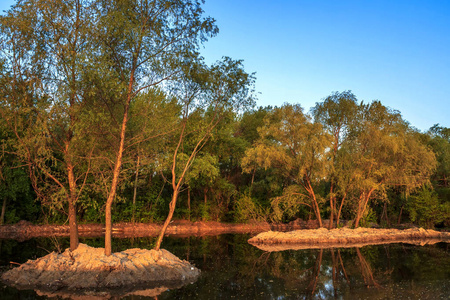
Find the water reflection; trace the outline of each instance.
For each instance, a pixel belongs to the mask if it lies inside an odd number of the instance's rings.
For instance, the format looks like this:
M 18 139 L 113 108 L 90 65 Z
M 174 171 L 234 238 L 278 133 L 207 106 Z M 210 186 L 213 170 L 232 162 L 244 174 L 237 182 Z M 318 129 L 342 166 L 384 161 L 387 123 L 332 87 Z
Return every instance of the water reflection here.
M 450 293 L 449 281 L 450 277 L 450 257 L 448 243 L 420 246 L 401 244 L 382 245 L 340 249 L 287 250 L 276 252 L 265 252 L 247 243 L 248 235 L 222 235 L 210 237 L 168 238 L 164 241 L 163 247 L 182 259 L 188 260 L 203 271 L 197 282 L 176 289 L 172 288 L 159 294 L 156 299 L 276 299 L 390 299 L 394 298 L 429 299 L 445 299 Z M 21 243 L 5 239 L 0 250 L 0 264 L 7 267 L 10 261 L 21 263 L 29 259 L 47 254 L 43 249 L 53 250 L 54 242 L 45 239 L 36 239 Z M 115 239 L 115 251 L 121 251 L 130 247 L 152 248 L 155 238 Z M 20 294 L 25 292 L 3 287 L 0 290 L 0 295 L 10 295 L 10 298 L 45 299 L 35 294 Z M 120 294 L 123 299 L 154 299 L 153 295 L 128 295 Z M 82 242 L 94 246 L 102 246 L 102 239 L 87 239 Z M 58 239 L 61 248 L 68 247 L 68 239 Z

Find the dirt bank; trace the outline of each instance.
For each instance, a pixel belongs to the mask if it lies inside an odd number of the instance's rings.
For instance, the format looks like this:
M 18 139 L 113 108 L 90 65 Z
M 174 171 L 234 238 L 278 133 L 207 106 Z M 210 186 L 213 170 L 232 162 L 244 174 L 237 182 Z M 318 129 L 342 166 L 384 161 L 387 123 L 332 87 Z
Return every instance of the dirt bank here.
M 171 223 L 166 231 L 166 235 L 187 236 L 200 235 L 198 236 L 223 234 L 228 233 L 257 233 L 272 230 L 285 231 L 318 227 L 318 222 L 314 220 L 307 221 L 297 220 L 287 224 L 271 224 L 264 222 L 243 224 L 212 222 L 193 222 L 182 220 L 176 220 Z M 16 224 L 0 226 L 0 238 L 7 238 L 19 240 L 21 241 L 36 237 L 57 236 L 69 236 L 69 226 L 65 225 L 34 225 L 26 221 L 22 221 Z M 118 223 L 113 225 L 113 237 L 124 238 L 130 237 L 157 236 L 161 230 L 162 225 L 151 223 Z M 104 235 L 104 224 L 79 224 L 79 233 L 81 237 L 100 237 Z
M 393 229 L 383 229 L 363 228 L 351 229 L 345 228 L 328 230 L 324 228 L 319 229 L 303 230 L 299 230 L 287 232 L 278 232 L 270 231 L 259 234 L 248 240 L 249 243 L 265 251 L 281 251 L 291 249 L 306 249 L 342 247 L 359 247 L 367 245 L 405 242 L 406 243 L 420 244 L 435 243 L 441 241 L 450 241 L 450 232 L 439 232 L 432 230 L 426 230 L 422 228 L 416 228 L 403 230 Z
M 182 261 L 166 250 L 129 249 L 122 252 L 115 253 L 110 256 L 104 256 L 104 248 L 94 248 L 81 243 L 75 251 L 67 250 L 60 254 L 54 252 L 36 260 L 30 260 L 18 267 L 8 271 L 2 275 L 2 280 L 8 284 L 18 288 L 26 288 L 42 290 L 42 294 L 52 291 L 82 291 L 90 296 L 119 288 L 128 288 L 142 290 L 144 286 L 148 285 L 152 288 L 159 286 L 188 283 L 196 280 L 201 272 L 186 261 Z

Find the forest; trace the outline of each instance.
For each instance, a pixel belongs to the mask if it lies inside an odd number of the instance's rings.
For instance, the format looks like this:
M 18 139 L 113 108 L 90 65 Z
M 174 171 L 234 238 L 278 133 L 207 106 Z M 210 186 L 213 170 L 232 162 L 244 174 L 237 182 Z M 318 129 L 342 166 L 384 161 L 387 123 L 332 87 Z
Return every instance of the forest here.
M 203 16 L 202 1 L 190 0 L 115 0 L 25 0 L 17 2 L 0 20 L 0 182 L 1 224 L 11 224 L 23 220 L 39 224 L 70 224 L 72 249 L 78 244 L 77 223 L 104 223 L 106 227 L 106 244 L 110 243 L 112 222 L 164 223 L 165 229 L 172 219 L 196 221 L 287 223 L 296 219 L 317 220 L 319 226 L 338 227 L 347 222 L 353 227 L 377 225 L 387 227 L 410 223 L 429 228 L 450 226 L 450 129 L 436 124 L 424 133 L 404 119 L 399 111 L 385 106 L 381 101 L 362 101 L 350 91 L 328 92 L 310 109 L 297 104 L 258 107 L 254 89 L 256 75 L 245 71 L 243 62 L 226 56 L 209 66 L 199 52 L 201 45 L 219 33 L 213 18 Z

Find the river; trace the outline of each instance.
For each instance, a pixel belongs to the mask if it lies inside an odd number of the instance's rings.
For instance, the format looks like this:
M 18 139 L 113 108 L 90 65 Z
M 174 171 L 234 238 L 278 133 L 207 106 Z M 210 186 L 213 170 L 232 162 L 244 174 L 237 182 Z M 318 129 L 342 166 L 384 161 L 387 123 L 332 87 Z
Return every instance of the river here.
M 265 252 L 247 243 L 249 234 L 226 234 L 217 236 L 176 238 L 167 236 L 161 246 L 179 257 L 192 263 L 203 272 L 197 281 L 179 288 L 163 289 L 153 289 L 154 294 L 140 295 L 117 296 L 113 299 L 298 299 L 448 299 L 450 295 L 450 248 L 448 243 L 420 246 L 405 244 L 393 244 L 370 246 L 358 248 L 308 250 L 290 250 L 278 252 Z M 45 255 L 50 251 L 67 248 L 69 244 L 68 238 L 37 238 L 21 242 L 14 240 L 0 240 L 0 265 L 4 271 L 12 263 L 20 263 Z M 153 237 L 130 239 L 113 239 L 113 251 L 120 251 L 130 248 L 144 248 L 151 249 L 155 241 Z M 0 284 L 0 299 L 49 299 L 32 290 L 20 290 Z M 80 241 L 91 246 L 102 247 L 103 238 L 82 238 Z

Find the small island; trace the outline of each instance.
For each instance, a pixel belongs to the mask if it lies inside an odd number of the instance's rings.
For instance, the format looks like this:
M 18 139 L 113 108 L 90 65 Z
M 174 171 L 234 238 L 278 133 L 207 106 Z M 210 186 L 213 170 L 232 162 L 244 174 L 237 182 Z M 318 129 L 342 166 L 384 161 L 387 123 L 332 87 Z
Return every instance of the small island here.
M 288 250 L 327 248 L 337 248 L 360 247 L 368 245 L 395 243 L 430 244 L 442 241 L 450 241 L 450 232 L 442 232 L 420 228 L 412 228 L 403 230 L 395 229 L 386 229 L 360 228 L 355 229 L 343 228 L 329 230 L 325 228 L 301 230 L 297 230 L 288 232 L 280 232 L 270 231 L 261 233 L 248 240 L 249 243 L 267 252 Z
M 13 286 L 24 289 L 29 288 L 47 291 L 65 290 L 72 291 L 90 289 L 100 292 L 104 289 L 109 290 L 117 288 L 143 286 L 163 286 L 173 284 L 178 285 L 195 281 L 200 274 L 200 270 L 196 268 L 186 261 L 181 260 L 166 250 L 129 249 L 106 257 L 103 248 L 94 248 L 80 243 L 78 247 L 74 252 L 67 249 L 62 253 L 53 252 L 43 257 L 29 261 L 3 274 L 2 279 Z

